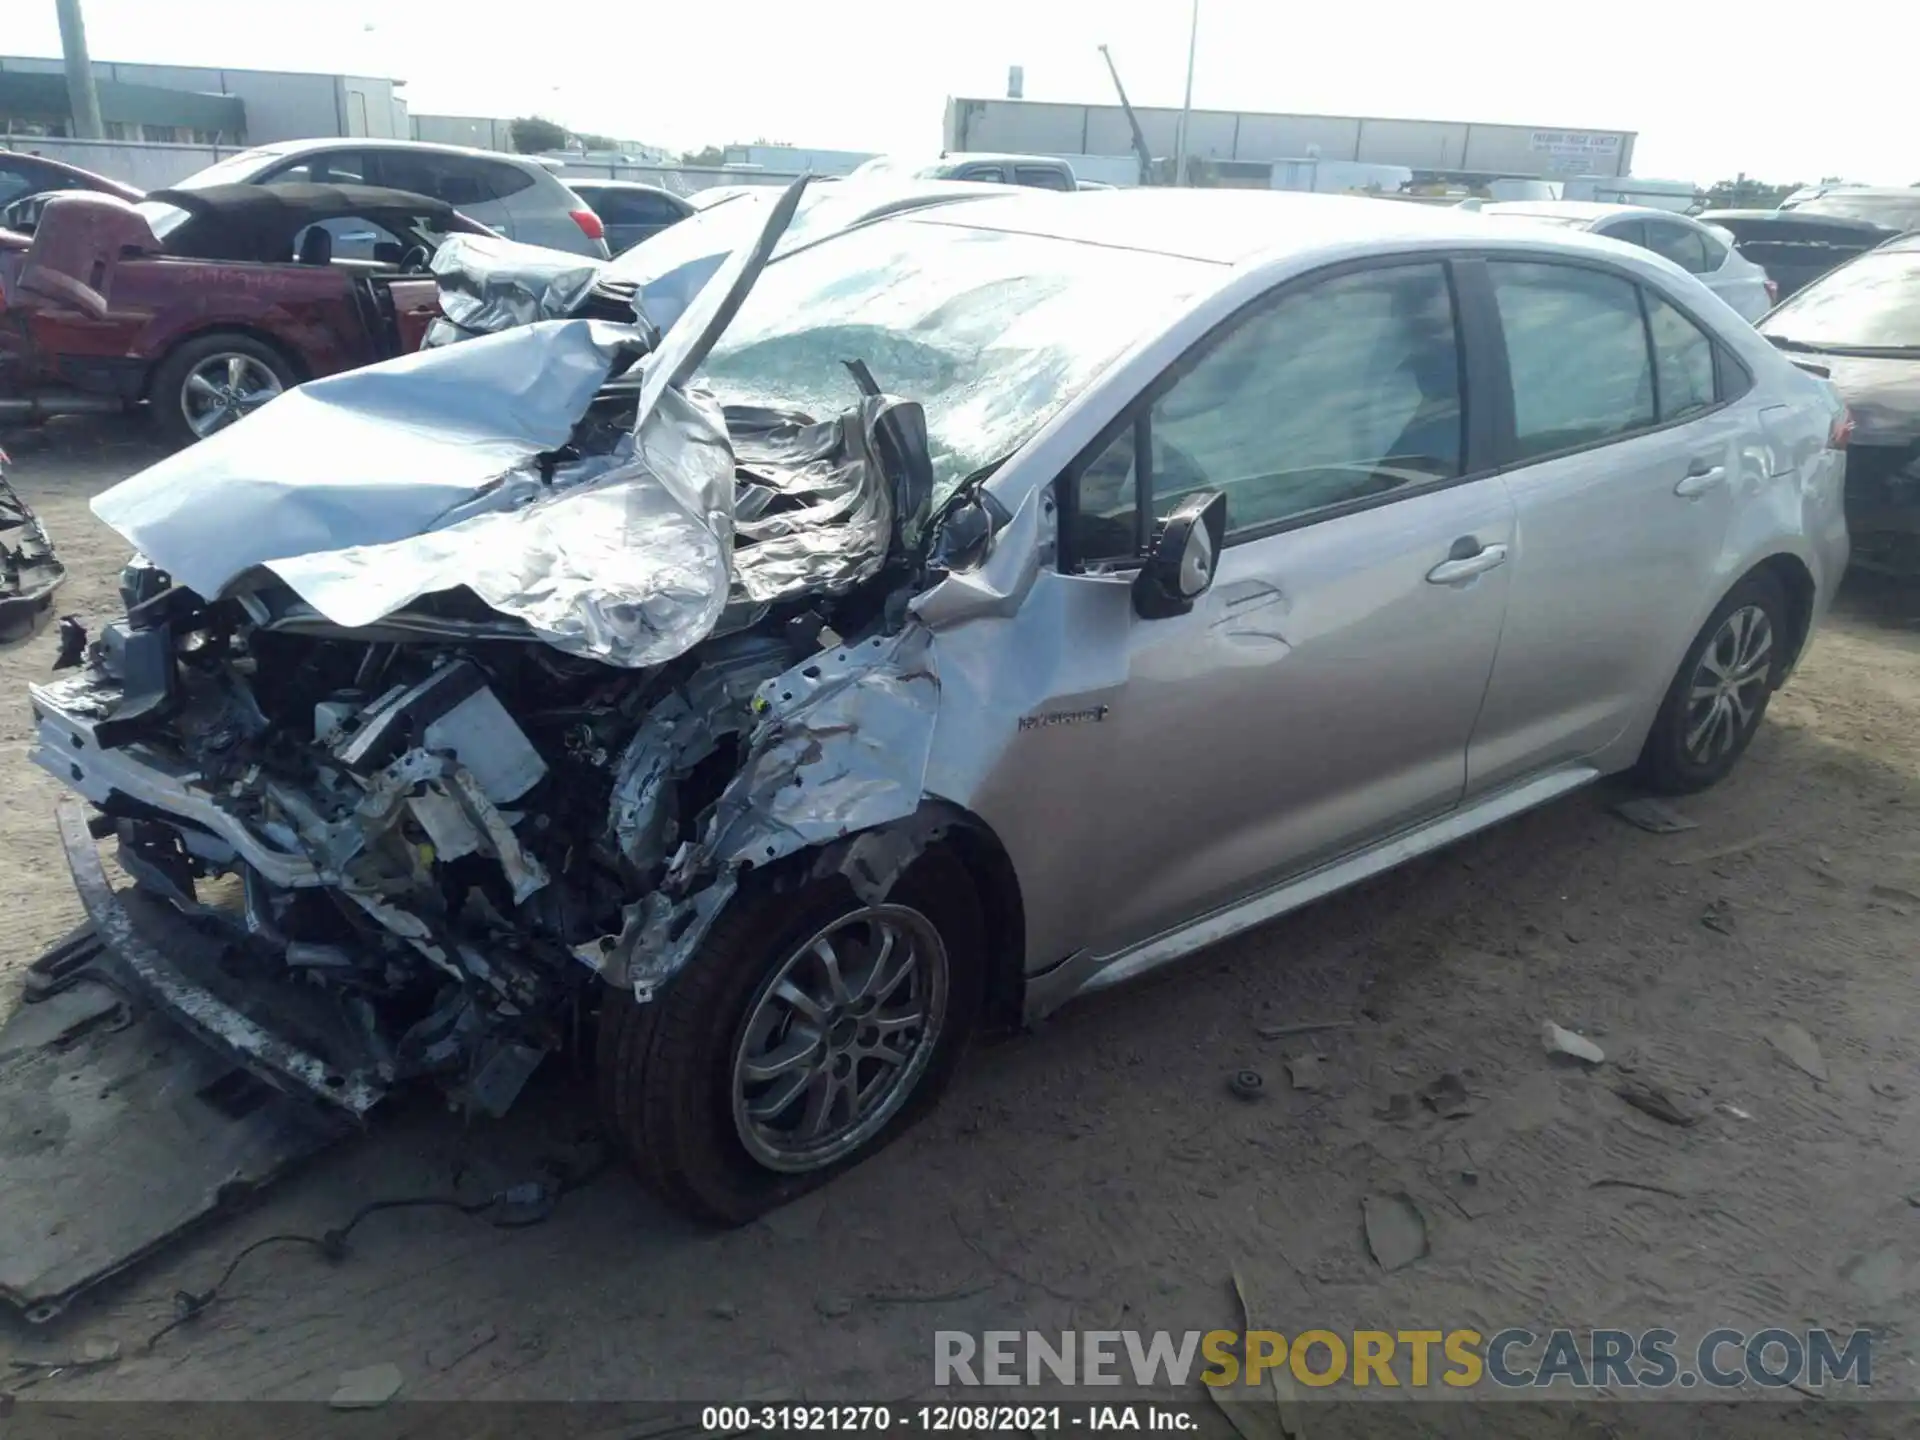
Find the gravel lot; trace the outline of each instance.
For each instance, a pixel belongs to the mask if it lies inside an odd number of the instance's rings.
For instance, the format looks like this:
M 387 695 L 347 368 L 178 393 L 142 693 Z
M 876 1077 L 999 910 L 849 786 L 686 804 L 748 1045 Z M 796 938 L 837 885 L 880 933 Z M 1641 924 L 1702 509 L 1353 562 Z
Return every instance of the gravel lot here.
M 1920 975 L 1914 967 L 1920 868 L 1920 592 L 1854 582 L 1733 780 L 1681 806 L 1698 829 L 1650 835 L 1609 813 L 1622 791 L 1584 792 L 1136 985 L 1071 1006 L 1040 1031 L 978 1050 L 930 1123 L 824 1193 L 733 1234 L 697 1232 L 655 1209 L 617 1169 L 565 1199 L 547 1224 L 507 1232 L 431 1209 L 380 1214 L 358 1229 L 342 1262 L 284 1245 L 250 1255 L 211 1311 L 143 1352 L 141 1341 L 170 1318 L 175 1290 L 205 1288 L 243 1244 L 280 1231 L 322 1232 L 369 1198 L 497 1183 L 589 1119 L 585 1089 L 550 1075 L 506 1123 L 460 1131 L 428 1096 L 208 1230 L 82 1301 L 51 1331 L 0 1316 L 0 1358 L 74 1350 L 91 1336 L 121 1341 L 118 1362 L 46 1382 L 38 1396 L 326 1398 L 344 1370 L 391 1360 L 411 1397 L 733 1399 L 749 1393 L 875 1401 L 928 1390 L 934 1329 L 1211 1328 L 1239 1323 L 1229 1277 L 1237 1269 L 1262 1322 L 1277 1328 L 1580 1326 L 1878 1326 L 1875 1385 L 1914 1396 L 1920 1247 Z M 52 633 L 0 660 L 0 871 L 11 877 L 11 947 L 0 958 L 0 1014 L 17 1003 L 19 970 L 79 917 L 49 816 L 56 787 L 28 764 L 27 680 L 47 670 Z M 19 490 L 41 511 L 73 571 L 63 610 L 110 612 L 124 546 L 89 515 L 87 499 L 155 456 L 141 428 L 93 424 L 13 440 Z M 1362 1197 L 1405 1192 L 1426 1216 L 1431 1253 L 1389 1274 L 1368 1255 Z M 1609 1063 L 1563 1069 L 1542 1050 L 1547 1018 L 1597 1038 Z M 1697 1123 L 1663 1124 L 1616 1097 L 1626 1080 L 1660 1085 Z M 1448 1072 L 1465 1085 L 1464 1117 L 1399 1101 Z M 1815 1081 L 1772 1042 L 1790 1021 L 1816 1041 L 1829 1078 Z M 1320 1055 L 1320 1089 L 1292 1088 L 1288 1060 Z M 1262 1072 L 1260 1099 L 1236 1099 L 1225 1080 L 1242 1067 Z M 1326 1019 L 1345 1027 L 1266 1040 L 1259 1029 Z

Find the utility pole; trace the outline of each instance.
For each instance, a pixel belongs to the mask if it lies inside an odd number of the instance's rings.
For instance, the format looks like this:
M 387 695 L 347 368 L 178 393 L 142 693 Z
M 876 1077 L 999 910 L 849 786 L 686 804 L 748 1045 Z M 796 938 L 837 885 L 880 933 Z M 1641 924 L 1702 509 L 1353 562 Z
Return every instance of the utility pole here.
M 1190 26 L 1190 39 L 1184 101 L 1177 130 L 1174 184 L 1178 186 L 1187 184 L 1186 167 L 1188 136 L 1192 97 L 1195 57 L 1197 45 L 1197 30 L 1200 0 L 1192 0 Z
M 68 94 L 76 138 L 100 140 L 106 138 L 94 76 L 88 51 L 80 0 L 55 0 L 62 42 Z

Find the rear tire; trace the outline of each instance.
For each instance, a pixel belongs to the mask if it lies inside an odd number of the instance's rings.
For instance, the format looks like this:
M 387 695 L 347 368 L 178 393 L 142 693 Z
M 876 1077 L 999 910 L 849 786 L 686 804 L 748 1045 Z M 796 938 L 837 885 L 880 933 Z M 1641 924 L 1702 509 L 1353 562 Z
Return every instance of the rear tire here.
M 1693 793 L 1715 784 L 1730 772 L 1753 740 L 1772 694 L 1785 676 L 1791 630 L 1788 602 L 1781 586 L 1771 575 L 1749 574 L 1729 592 L 1702 627 L 1674 678 L 1646 740 L 1634 776 L 1651 790 L 1668 794 Z
M 626 991 L 610 991 L 601 1007 L 595 1068 L 602 1118 L 645 1185 L 670 1206 L 702 1222 L 735 1227 L 814 1189 L 889 1144 L 931 1106 L 948 1083 L 980 1010 L 984 971 L 984 928 L 968 874 L 952 857 L 933 852 L 902 876 L 879 911 L 867 906 L 838 877 L 784 893 L 767 886 L 745 890 L 723 911 L 698 954 L 661 994 L 641 1005 Z M 816 1003 L 825 983 L 810 941 L 825 934 L 853 1000 L 843 1009 L 827 1009 L 818 1026 L 780 998 L 798 985 Z M 863 982 L 878 991 L 889 976 L 912 969 L 899 990 L 861 1010 Z M 883 1025 L 889 1049 L 912 1057 L 896 1066 L 872 1057 Z M 918 1030 L 897 1018 L 917 1002 L 929 1018 Z M 803 1074 L 812 1077 L 780 1109 L 773 1108 Z M 817 1095 L 825 1099 L 819 1125 L 808 1128 Z M 777 1073 L 768 1081 L 746 1079 L 757 1068 Z M 886 970 L 877 956 L 905 956 Z M 891 925 L 895 939 L 883 950 L 880 939 Z M 825 1127 L 819 1143 L 802 1140 Z M 864 1109 L 851 1109 L 857 1091 Z
M 155 370 L 147 395 L 156 421 L 168 441 L 185 446 L 212 435 L 299 382 L 287 358 L 267 343 L 237 332 L 217 332 L 190 338 L 171 351 Z

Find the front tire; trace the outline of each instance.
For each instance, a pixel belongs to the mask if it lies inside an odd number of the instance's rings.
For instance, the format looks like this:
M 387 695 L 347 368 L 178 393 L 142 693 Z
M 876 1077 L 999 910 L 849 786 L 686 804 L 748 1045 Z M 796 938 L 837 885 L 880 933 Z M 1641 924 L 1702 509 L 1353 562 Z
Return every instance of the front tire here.
M 1790 613 L 1782 587 L 1768 574 L 1753 574 L 1739 582 L 1708 618 L 1678 669 L 1643 748 L 1636 774 L 1649 789 L 1668 794 L 1693 793 L 1715 784 L 1729 773 L 1753 740 L 1772 694 L 1785 676 Z
M 983 971 L 983 926 L 968 875 L 953 859 L 933 852 L 902 876 L 882 906 L 868 906 L 837 878 L 783 893 L 766 886 L 743 892 L 723 912 L 699 953 L 659 996 L 642 1006 L 625 991 L 609 992 L 600 1012 L 597 1065 L 600 1104 L 606 1123 L 644 1183 L 672 1207 L 704 1222 L 738 1226 L 809 1191 L 887 1145 L 933 1103 L 948 1082 L 980 1010 Z
M 246 334 L 223 332 L 193 337 L 175 348 L 154 371 L 148 395 L 156 421 L 170 442 L 188 445 L 220 431 L 299 382 L 286 358 L 271 346 Z

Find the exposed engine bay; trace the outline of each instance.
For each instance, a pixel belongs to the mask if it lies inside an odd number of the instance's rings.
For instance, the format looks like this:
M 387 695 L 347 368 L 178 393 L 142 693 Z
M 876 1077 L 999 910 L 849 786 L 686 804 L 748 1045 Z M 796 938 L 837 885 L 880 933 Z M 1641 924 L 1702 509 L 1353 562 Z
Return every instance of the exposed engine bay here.
M 921 407 L 884 395 L 862 364 L 848 365 L 861 399 L 837 417 L 723 407 L 685 380 L 699 347 L 668 345 L 635 367 L 653 337 L 563 320 L 315 383 L 98 499 L 95 510 L 143 549 L 122 573 L 124 614 L 90 636 L 63 632 L 67 677 L 33 688 L 38 763 L 92 804 L 91 836 L 117 839 L 119 864 L 143 891 L 229 939 L 222 977 L 203 978 L 170 1005 L 273 1079 L 360 1114 L 399 1082 L 432 1076 L 461 1108 L 503 1114 L 544 1056 L 568 1046 L 606 983 L 645 998 L 687 961 L 746 868 L 911 812 L 919 798 L 937 696 L 925 632 L 906 604 L 941 575 L 976 561 L 1003 518 L 975 485 L 961 485 L 936 514 Z M 585 365 L 537 370 L 516 417 L 439 418 L 432 407 L 462 366 L 521 376 L 562 345 Z M 393 458 L 392 415 L 407 395 L 421 396 L 411 443 L 435 447 Z M 333 449 L 306 463 L 300 454 L 325 433 Z M 403 461 L 432 480 L 386 478 Z M 747 261 L 716 292 L 751 283 Z M 464 491 L 449 476 L 483 465 Z M 317 533 L 338 548 L 299 551 Z

